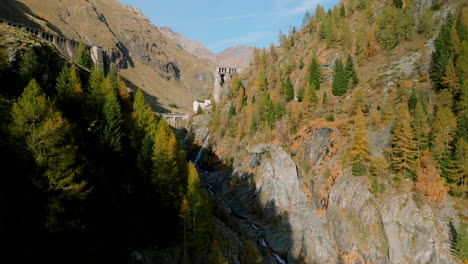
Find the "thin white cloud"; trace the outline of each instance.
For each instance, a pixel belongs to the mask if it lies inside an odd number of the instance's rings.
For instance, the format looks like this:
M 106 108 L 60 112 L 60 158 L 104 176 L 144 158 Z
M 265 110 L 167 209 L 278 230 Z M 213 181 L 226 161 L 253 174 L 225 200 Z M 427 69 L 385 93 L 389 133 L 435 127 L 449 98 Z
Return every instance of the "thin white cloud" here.
M 273 37 L 276 33 L 271 31 L 259 31 L 255 32 L 251 32 L 244 36 L 229 38 L 223 39 L 214 43 L 210 48 L 215 50 L 221 47 L 231 46 L 236 45 L 255 45 L 255 43 L 259 41 L 264 39 Z
M 288 10 L 286 10 L 285 15 L 294 15 L 303 14 L 319 4 L 320 2 L 320 0 L 307 0 L 305 1 L 301 1 L 303 2 L 299 5 L 295 7 Z
M 307 11 L 311 11 L 313 8 L 325 0 L 303 0 L 299 1 L 295 0 L 275 0 L 274 6 L 275 5 L 278 7 L 274 11 L 262 13 L 255 13 L 236 15 L 220 17 L 213 20 L 218 21 L 222 21 L 235 20 L 257 18 L 261 17 L 280 16 L 293 16 L 306 13 Z M 289 7 L 285 7 L 292 5 L 293 1 L 296 5 Z

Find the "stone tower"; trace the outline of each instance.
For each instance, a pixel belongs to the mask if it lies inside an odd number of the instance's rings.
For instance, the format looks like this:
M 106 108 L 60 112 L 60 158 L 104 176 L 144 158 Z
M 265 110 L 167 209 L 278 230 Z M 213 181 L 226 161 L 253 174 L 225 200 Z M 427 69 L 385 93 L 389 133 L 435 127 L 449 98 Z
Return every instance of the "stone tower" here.
M 233 76 L 238 74 L 240 73 L 240 69 L 236 68 L 216 68 L 215 77 L 214 89 L 213 94 L 215 102 L 220 102 L 222 98 L 223 92 L 224 94 L 223 88 L 231 81 Z

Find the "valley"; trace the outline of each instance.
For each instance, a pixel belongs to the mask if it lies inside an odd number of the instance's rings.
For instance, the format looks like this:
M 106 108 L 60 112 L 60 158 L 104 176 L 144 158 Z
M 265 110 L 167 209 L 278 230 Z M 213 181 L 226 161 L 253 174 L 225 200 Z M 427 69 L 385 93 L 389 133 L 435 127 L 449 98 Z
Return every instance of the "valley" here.
M 228 47 L 215 54 L 198 41 L 191 40 L 167 26 L 157 26 L 137 8 L 112 0 L 26 0 L 12 1 L 0 0 L 0 103 L 0 163 L 4 172 L 0 178 L 0 238 L 8 251 L 0 257 L 0 263 L 55 263 L 270 264 L 301 263 L 384 264 L 425 263 L 455 264 L 468 262 L 468 69 L 468 6 L 466 1 L 342 0 L 328 10 L 319 4 L 305 14 L 301 26 L 279 34 L 278 42 L 262 48 L 239 45 Z M 220 23 L 248 16 L 217 18 Z

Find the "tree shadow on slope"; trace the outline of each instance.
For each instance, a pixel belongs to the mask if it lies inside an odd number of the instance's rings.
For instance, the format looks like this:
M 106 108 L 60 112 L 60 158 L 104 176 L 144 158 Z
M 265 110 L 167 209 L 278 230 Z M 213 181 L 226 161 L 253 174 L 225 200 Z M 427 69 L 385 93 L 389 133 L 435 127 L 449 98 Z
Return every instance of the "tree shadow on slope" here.
M 301 250 L 293 250 L 293 244 L 299 244 L 294 242 L 288 211 L 281 211 L 274 199 L 264 203 L 260 201 L 261 191 L 257 189 L 253 173 L 245 171 L 234 171 L 233 160 L 223 160 L 210 149 L 205 149 L 203 154 L 197 165 L 200 177 L 207 191 L 216 202 L 214 208 L 214 215 L 236 233 L 243 243 L 242 253 L 239 259 L 240 263 L 316 263 L 307 259 Z M 194 144 L 188 153 L 189 159 L 194 160 L 202 146 Z M 260 166 L 259 162 L 253 162 L 253 166 Z M 260 155 L 256 158 L 265 158 Z
M 11 21 L 16 22 L 35 28 L 39 29 L 43 28 L 42 26 L 31 19 L 31 17 L 45 22 L 46 26 L 54 31 L 59 35 L 63 35 L 61 31 L 55 26 L 50 23 L 44 18 L 40 17 L 32 12 L 26 5 L 18 1 L 4 0 L 0 0 L 0 17 Z

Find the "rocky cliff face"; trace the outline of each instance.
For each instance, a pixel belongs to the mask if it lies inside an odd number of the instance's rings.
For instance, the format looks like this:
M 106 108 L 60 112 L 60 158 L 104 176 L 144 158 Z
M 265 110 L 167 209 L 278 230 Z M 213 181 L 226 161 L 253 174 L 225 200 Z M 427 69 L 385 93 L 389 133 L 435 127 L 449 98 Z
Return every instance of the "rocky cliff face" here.
M 121 68 L 121 74 L 137 86 L 143 89 L 149 94 L 156 97 L 161 104 L 175 103 L 188 108 L 193 100 L 200 97 L 208 97 L 213 83 L 213 66 L 207 61 L 194 56 L 177 45 L 175 41 L 166 36 L 137 9 L 123 5 L 114 0 L 100 0 L 80 1 L 76 0 L 58 1 L 47 0 L 43 1 L 32 0 L 6 1 L 2 1 L 3 7 L 0 11 L 2 16 L 12 20 L 22 20 L 18 22 L 32 23 L 47 30 L 71 39 L 80 40 L 88 44 L 102 46 L 107 52 L 110 60 Z
M 409 179 L 398 182 L 389 179 L 379 186 L 386 191 L 377 191 L 370 178 L 352 176 L 350 170 L 334 170 L 328 171 L 323 167 L 334 168 L 340 165 L 341 153 L 336 151 L 335 140 L 339 133 L 329 128 L 311 129 L 299 148 L 311 165 L 310 173 L 306 175 L 298 166 L 294 156 L 281 146 L 273 144 L 240 145 L 232 162 L 232 173 L 226 174 L 217 172 L 203 174 L 204 180 L 210 184 L 212 194 L 224 201 L 229 211 L 239 219 L 241 231 L 251 240 L 256 241 L 261 252 L 275 252 L 289 263 L 377 263 L 381 264 L 390 263 L 400 264 L 407 263 L 456 263 L 451 252 L 451 228 L 459 222 L 458 212 L 454 209 L 454 201 L 449 197 L 445 202 L 434 204 L 425 199 L 415 190 L 413 182 Z M 202 118 L 197 118 L 192 128 L 195 141 L 201 141 L 208 132 Z M 386 142 L 380 139 L 390 131 L 388 127 L 376 132 L 372 152 L 381 153 Z M 232 153 L 232 148 L 219 141 L 212 139 L 211 151 L 222 157 L 224 153 Z M 274 263 L 278 262 L 265 255 L 262 263 Z M 206 157 L 202 165 L 212 163 L 212 158 Z

